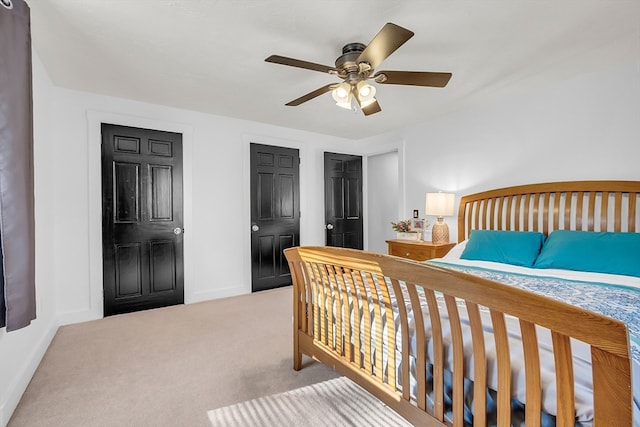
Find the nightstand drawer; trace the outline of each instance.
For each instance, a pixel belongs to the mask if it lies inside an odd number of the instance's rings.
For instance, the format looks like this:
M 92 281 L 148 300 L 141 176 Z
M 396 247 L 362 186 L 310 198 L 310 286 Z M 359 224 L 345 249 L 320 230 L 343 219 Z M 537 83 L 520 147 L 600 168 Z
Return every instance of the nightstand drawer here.
M 388 254 L 417 261 L 422 261 L 441 257 L 447 254 L 455 245 L 455 243 L 439 244 L 434 244 L 430 242 L 420 241 L 387 240 L 388 248 Z

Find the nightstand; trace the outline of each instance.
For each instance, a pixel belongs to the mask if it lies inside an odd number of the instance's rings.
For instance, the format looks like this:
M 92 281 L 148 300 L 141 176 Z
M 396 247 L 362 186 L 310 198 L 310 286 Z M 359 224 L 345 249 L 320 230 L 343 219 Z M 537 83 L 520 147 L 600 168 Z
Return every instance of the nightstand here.
M 391 240 L 386 240 L 388 247 L 388 254 L 392 255 L 417 261 L 423 261 L 435 258 L 440 258 L 447 254 L 455 245 L 455 243 L 437 244 L 426 241 L 420 241 L 398 240 L 393 239 Z

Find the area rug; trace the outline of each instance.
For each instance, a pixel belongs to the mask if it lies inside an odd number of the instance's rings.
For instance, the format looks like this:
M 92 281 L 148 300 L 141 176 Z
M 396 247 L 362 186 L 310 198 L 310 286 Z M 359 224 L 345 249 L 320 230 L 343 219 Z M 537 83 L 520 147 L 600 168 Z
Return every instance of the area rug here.
M 293 426 L 300 427 L 353 426 L 392 426 L 405 427 L 411 424 L 361 387 L 345 377 L 341 377 L 282 393 L 256 399 L 209 411 L 208 416 L 213 426 L 238 427 L 254 426 L 259 427 Z

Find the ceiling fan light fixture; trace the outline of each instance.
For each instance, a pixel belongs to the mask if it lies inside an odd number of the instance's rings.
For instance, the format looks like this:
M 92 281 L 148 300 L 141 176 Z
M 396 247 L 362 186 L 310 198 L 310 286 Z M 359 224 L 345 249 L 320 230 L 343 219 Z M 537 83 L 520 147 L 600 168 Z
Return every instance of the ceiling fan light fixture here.
M 332 96 L 336 102 L 337 106 L 347 109 L 351 109 L 351 99 L 352 101 L 351 86 L 347 82 L 343 82 L 335 88 L 332 92 Z
M 376 87 L 368 82 L 379 84 L 419 86 L 426 87 L 445 87 L 453 74 L 446 72 L 411 71 L 374 71 L 380 64 L 413 36 L 413 32 L 398 25 L 388 22 L 383 27 L 367 45 L 360 43 L 347 43 L 342 50 L 342 55 L 335 60 L 335 66 L 330 66 L 277 55 L 271 55 L 264 61 L 278 64 L 320 72 L 334 76 L 344 80 L 339 84 L 328 84 L 291 101 L 284 105 L 291 106 L 297 106 L 328 92 L 332 92 L 332 96 L 338 106 L 356 111 L 358 106 L 365 116 L 377 113 L 382 110 L 376 98 Z M 0 0 L 1 3 L 11 0 Z
M 357 83 L 356 88 L 358 92 L 361 103 L 366 102 L 371 102 L 374 97 L 376 92 L 376 88 L 368 83 L 367 81 L 363 80 Z

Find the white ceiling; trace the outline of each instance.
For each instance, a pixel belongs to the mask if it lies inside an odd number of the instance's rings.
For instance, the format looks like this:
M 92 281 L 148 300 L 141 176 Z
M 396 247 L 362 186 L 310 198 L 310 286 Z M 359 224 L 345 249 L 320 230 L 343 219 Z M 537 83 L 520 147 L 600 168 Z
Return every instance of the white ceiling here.
M 428 0 L 402 1 L 380 0 L 270 0 L 26 0 L 31 8 L 33 46 L 55 85 L 67 88 L 356 139 L 375 135 L 467 107 L 536 90 L 571 77 L 640 58 L 640 0 L 612 0 Z M 413 30 L 416 35 L 382 63 L 378 70 L 445 71 L 454 73 L 449 85 L 443 89 L 392 85 L 377 85 L 382 112 L 369 116 L 336 107 L 329 93 L 292 108 L 283 104 L 338 79 L 328 74 L 263 62 L 268 55 L 275 54 L 332 66 L 346 43 L 354 42 L 368 43 L 387 21 Z

